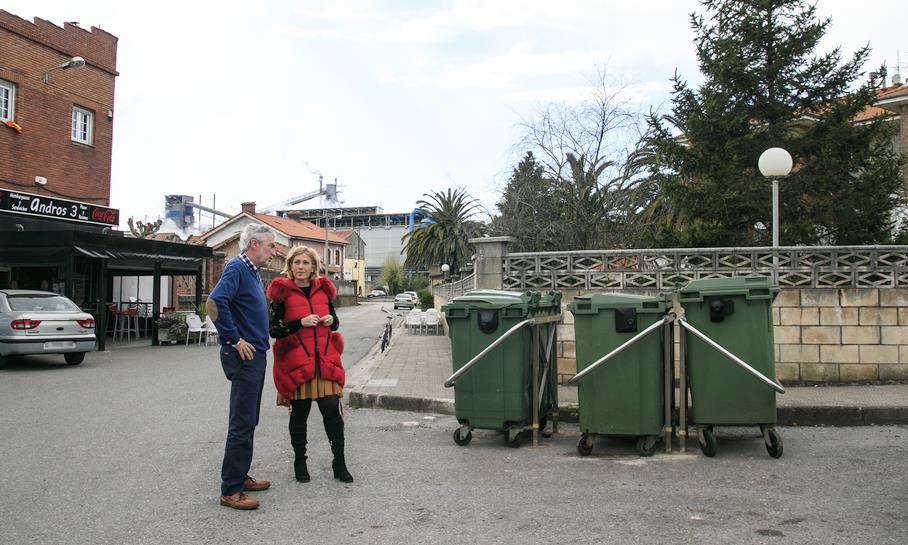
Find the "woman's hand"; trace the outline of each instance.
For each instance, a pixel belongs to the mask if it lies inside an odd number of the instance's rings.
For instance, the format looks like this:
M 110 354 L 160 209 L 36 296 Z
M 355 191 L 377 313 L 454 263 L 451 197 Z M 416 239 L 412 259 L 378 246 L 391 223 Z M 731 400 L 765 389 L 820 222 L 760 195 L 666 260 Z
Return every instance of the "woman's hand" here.
M 303 327 L 312 327 L 316 326 L 319 322 L 319 317 L 315 314 L 311 314 L 300 319 L 300 322 Z
M 329 315 L 324 316 L 319 320 L 322 324 L 326 326 L 330 326 L 333 322 L 333 316 Z

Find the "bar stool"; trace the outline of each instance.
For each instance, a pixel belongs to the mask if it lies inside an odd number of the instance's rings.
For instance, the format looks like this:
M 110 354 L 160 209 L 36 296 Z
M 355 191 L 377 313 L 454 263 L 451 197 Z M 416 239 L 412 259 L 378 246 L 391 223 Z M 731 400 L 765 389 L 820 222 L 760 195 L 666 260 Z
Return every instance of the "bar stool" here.
M 117 312 L 117 330 L 114 339 L 115 340 L 118 335 L 121 339 L 125 331 L 128 342 L 133 332 L 137 338 L 139 337 L 138 320 L 138 307 L 131 307 Z
M 107 325 L 108 329 L 105 331 L 105 335 L 110 334 L 115 338 L 116 336 L 118 313 L 117 305 L 114 303 L 106 304 L 108 316 L 107 317 Z

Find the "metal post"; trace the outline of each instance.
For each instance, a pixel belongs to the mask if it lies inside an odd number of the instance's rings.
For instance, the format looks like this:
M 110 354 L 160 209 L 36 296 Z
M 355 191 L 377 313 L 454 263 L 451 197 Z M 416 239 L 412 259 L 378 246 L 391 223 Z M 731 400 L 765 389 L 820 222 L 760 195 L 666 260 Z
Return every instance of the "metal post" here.
M 539 357 L 540 345 L 539 324 L 532 326 L 532 339 L 531 343 L 532 351 L 532 363 L 531 367 L 532 371 L 532 390 L 531 401 L 533 404 L 533 418 L 532 422 L 533 438 L 533 446 L 538 447 L 539 425 Z
M 552 330 L 550 334 L 549 353 L 549 386 L 552 399 L 553 408 L 551 413 L 552 417 L 552 429 L 553 433 L 558 433 L 558 427 L 559 406 L 558 395 L 557 358 L 556 354 L 557 350 L 557 334 L 558 322 L 550 323 Z
M 772 244 L 774 249 L 779 248 L 779 179 L 775 176 L 772 180 Z
M 686 439 L 688 430 L 687 421 L 687 409 L 688 395 L 687 397 L 686 362 L 687 353 L 686 346 L 687 342 L 686 335 L 683 330 L 680 330 L 679 341 L 680 353 L 679 362 L 680 366 L 679 373 L 680 377 L 679 388 L 679 423 L 677 433 L 679 440 L 679 448 L 682 453 L 686 453 Z
M 672 360 L 673 362 L 673 354 L 672 331 L 674 326 L 671 321 L 665 321 L 663 328 L 663 343 L 664 375 L 663 379 L 664 389 L 664 398 L 663 402 L 664 408 L 663 431 L 664 448 L 666 453 L 671 453 L 672 435 L 672 391 L 674 387 Z

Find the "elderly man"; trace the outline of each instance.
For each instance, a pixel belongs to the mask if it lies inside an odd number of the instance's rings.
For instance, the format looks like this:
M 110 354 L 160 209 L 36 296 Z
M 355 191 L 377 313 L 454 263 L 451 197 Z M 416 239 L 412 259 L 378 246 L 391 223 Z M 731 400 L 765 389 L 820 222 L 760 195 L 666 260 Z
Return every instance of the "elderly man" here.
M 259 268 L 271 262 L 275 251 L 274 234 L 267 227 L 256 224 L 245 227 L 240 236 L 241 254 L 228 262 L 218 283 L 210 294 L 206 307 L 218 331 L 220 345 L 220 359 L 225 375 L 231 383 L 229 410 L 229 425 L 221 473 L 222 482 L 220 504 L 236 509 L 257 509 L 259 502 L 247 496 L 244 492 L 265 490 L 270 487 L 270 482 L 251 478 L 248 474 L 252 462 L 254 433 L 258 420 L 266 367 L 266 353 L 270 346 L 268 309 Z

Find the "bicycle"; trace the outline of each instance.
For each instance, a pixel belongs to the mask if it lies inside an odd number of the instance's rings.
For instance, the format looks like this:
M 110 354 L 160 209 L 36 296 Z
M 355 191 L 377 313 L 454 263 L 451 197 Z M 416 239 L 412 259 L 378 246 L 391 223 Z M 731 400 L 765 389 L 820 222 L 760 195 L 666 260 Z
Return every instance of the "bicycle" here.
M 392 333 L 392 326 L 393 314 L 382 307 L 381 311 L 387 314 L 387 322 L 385 326 L 384 331 L 381 338 L 381 342 L 380 346 L 381 352 L 384 352 L 386 348 L 390 342 Z

